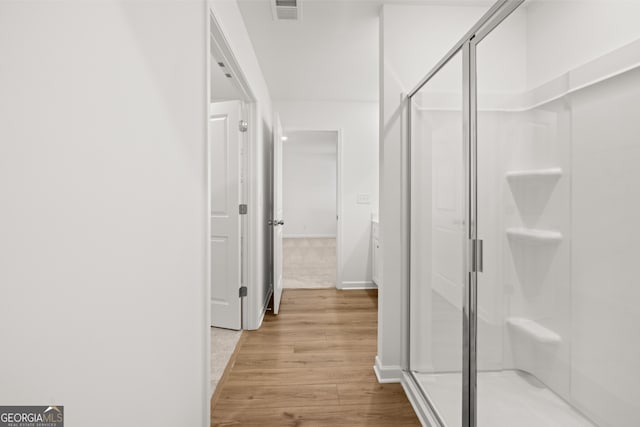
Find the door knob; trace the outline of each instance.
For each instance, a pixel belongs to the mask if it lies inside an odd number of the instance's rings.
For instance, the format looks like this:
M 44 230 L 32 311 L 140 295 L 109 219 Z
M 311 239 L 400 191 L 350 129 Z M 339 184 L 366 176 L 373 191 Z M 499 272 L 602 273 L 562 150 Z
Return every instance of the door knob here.
M 276 225 L 284 225 L 284 221 L 282 220 L 278 221 L 276 221 Z

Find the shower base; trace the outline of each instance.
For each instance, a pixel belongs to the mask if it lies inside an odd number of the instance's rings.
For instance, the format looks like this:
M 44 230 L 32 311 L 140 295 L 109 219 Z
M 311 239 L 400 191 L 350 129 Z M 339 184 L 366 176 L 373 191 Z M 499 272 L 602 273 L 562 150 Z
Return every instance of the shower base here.
M 532 375 L 519 371 L 501 371 L 497 372 L 483 372 L 478 374 L 477 384 L 478 388 L 478 426 L 485 427 L 592 427 L 597 426 L 549 389 Z M 461 373 L 423 374 L 414 372 L 414 376 L 433 404 L 447 427 L 461 427 Z

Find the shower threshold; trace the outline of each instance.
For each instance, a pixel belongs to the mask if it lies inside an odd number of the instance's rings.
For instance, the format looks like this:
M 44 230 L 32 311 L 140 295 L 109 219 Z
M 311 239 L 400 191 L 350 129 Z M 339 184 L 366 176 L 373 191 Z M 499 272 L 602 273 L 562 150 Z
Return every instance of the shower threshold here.
M 508 370 L 493 372 L 482 372 L 478 374 L 477 384 L 478 390 L 478 426 L 505 427 L 592 427 L 597 426 L 533 376 L 521 371 Z M 414 377 L 425 392 L 447 427 L 461 427 L 461 374 L 457 373 L 427 374 L 414 372 Z

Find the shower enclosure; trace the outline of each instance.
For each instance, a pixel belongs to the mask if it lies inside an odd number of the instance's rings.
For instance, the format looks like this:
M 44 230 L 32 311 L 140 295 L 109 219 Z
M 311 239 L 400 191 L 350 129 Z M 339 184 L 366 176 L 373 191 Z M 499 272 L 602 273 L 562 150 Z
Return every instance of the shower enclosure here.
M 406 155 L 409 298 L 407 370 L 436 423 L 447 427 L 639 426 L 640 400 L 635 392 L 640 381 L 640 284 L 634 265 L 640 257 L 640 1 L 519 1 L 505 0 L 497 2 L 409 95 L 409 138 Z

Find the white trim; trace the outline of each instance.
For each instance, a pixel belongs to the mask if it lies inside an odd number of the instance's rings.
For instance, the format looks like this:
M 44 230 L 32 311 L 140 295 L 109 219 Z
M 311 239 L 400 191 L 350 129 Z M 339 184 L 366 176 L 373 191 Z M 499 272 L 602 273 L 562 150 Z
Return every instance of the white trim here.
M 375 360 L 374 371 L 376 375 L 377 379 L 379 383 L 402 383 L 403 373 L 402 368 L 398 365 L 387 366 L 383 366 L 378 356 L 376 354 Z
M 439 426 L 435 417 L 424 400 L 414 381 L 411 378 L 409 373 L 403 371 L 402 376 L 401 385 L 419 420 L 424 427 L 435 427 Z
M 313 238 L 337 238 L 337 234 L 285 234 L 282 238 L 289 239 L 294 239 Z
M 205 234 L 203 237 L 205 248 L 205 269 L 204 292 L 203 302 L 205 306 L 204 312 L 205 316 L 204 352 L 203 359 L 204 366 L 203 385 L 204 388 L 203 393 L 204 400 L 203 427 L 210 424 L 211 414 L 210 402 L 211 400 L 211 361 L 212 357 L 211 326 L 211 287 L 210 285 L 212 268 L 211 263 L 211 246 L 210 241 L 211 231 L 211 170 L 210 166 L 211 152 L 211 147 L 209 133 L 210 102 L 211 86 L 211 44 L 212 40 L 211 35 L 211 11 L 208 5 L 206 8 L 206 49 L 206 85 L 205 130 L 206 140 L 204 141 L 206 157 L 202 160 L 205 164 L 206 211 L 203 213 L 205 224 Z
M 258 202 L 258 192 L 254 180 L 257 163 L 257 154 L 256 149 L 258 134 L 258 108 L 256 102 L 245 104 L 247 115 L 246 119 L 249 124 L 246 157 L 245 163 L 247 168 L 245 169 L 246 193 L 245 202 L 248 206 L 246 234 L 246 269 L 245 284 L 248 290 L 251 289 L 255 290 L 258 275 L 257 264 L 260 255 L 256 239 L 259 222 L 256 210 Z M 250 297 L 242 298 L 242 329 L 248 329 L 254 317 L 249 314 L 254 312 Z
M 336 210 L 337 222 L 336 253 L 336 284 L 343 284 L 342 280 L 343 272 L 343 252 L 342 248 L 343 236 L 343 205 L 342 201 L 343 195 L 343 185 L 342 181 L 343 177 L 343 134 L 342 129 L 337 129 L 337 157 L 336 170 L 337 174 L 336 191 Z
M 341 285 L 336 287 L 339 290 L 351 290 L 372 289 L 377 289 L 378 287 L 374 282 L 370 281 L 345 281 L 339 284 Z
M 260 105 L 253 103 L 253 121 L 249 122 L 250 141 L 248 149 L 248 155 L 249 163 L 246 178 L 248 182 L 248 216 L 249 226 L 247 240 L 247 244 L 250 249 L 248 257 L 249 268 L 248 277 L 248 295 L 245 299 L 247 308 L 246 322 L 242 328 L 249 330 L 257 329 L 261 321 L 260 313 L 264 302 L 257 290 L 261 272 L 259 267 L 261 258 L 266 263 L 266 253 L 262 253 L 263 245 L 258 244 L 258 234 L 264 226 L 264 216 L 258 216 L 258 206 L 263 205 L 261 177 L 257 177 L 259 155 L 264 143 L 265 136 L 260 129 L 262 113 Z M 263 279 L 267 284 L 271 280 L 266 274 Z
M 248 214 L 240 217 L 241 225 L 241 282 L 240 286 L 248 286 L 249 280 L 249 250 L 248 239 L 250 222 Z M 246 132 L 241 135 L 242 140 L 241 159 L 241 165 L 240 174 L 246 177 L 249 163 L 249 147 L 251 140 L 251 132 Z M 246 179 L 240 181 L 241 191 L 241 195 L 240 204 L 249 205 L 249 187 L 248 180 Z M 250 117 L 252 109 L 246 102 L 241 102 L 241 113 L 240 120 L 244 120 L 251 124 Z M 246 324 L 246 298 L 241 298 L 240 302 L 241 310 L 241 330 Z

